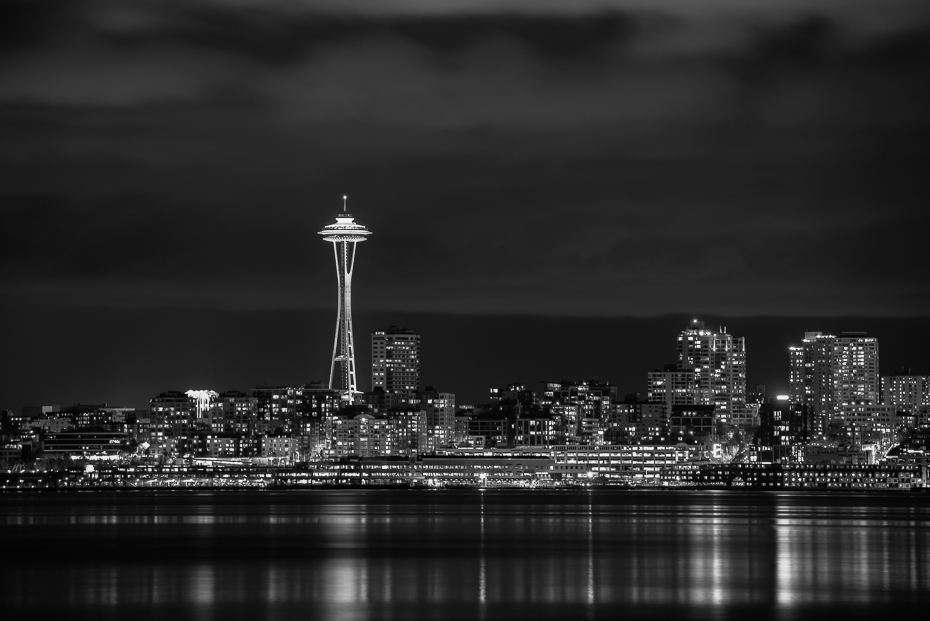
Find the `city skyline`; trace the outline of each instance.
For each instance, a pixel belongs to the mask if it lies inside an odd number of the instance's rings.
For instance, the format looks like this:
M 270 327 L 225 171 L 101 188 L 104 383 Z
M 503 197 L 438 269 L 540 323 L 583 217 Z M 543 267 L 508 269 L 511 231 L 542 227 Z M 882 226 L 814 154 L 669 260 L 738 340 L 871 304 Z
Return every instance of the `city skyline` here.
M 537 391 L 547 382 L 565 379 L 606 381 L 616 386 L 620 396 L 635 392 L 646 398 L 649 391 L 649 375 L 664 368 L 676 357 L 676 335 L 689 328 L 694 320 L 680 315 L 651 320 L 577 319 L 566 332 L 554 333 L 564 320 L 522 317 L 523 330 L 515 330 L 509 321 L 481 323 L 457 331 L 451 327 L 462 318 L 392 315 L 407 326 L 425 325 L 425 340 L 419 347 L 419 357 L 425 349 L 428 363 L 421 371 L 420 385 L 455 393 L 459 404 L 486 403 L 490 389 L 518 381 Z M 279 317 L 273 322 L 282 339 L 299 325 L 309 326 L 316 335 L 317 349 L 309 351 L 283 347 L 284 356 L 275 356 L 274 372 L 255 373 L 251 366 L 230 365 L 228 358 L 239 356 L 238 363 L 261 351 L 263 344 L 254 339 L 270 332 L 266 331 L 244 342 L 228 341 L 206 351 L 211 353 L 186 359 L 167 372 L 159 367 L 160 358 L 137 362 L 138 371 L 116 358 L 112 360 L 107 374 L 72 367 L 64 356 L 49 362 L 70 370 L 69 381 L 49 389 L 41 378 L 29 378 L 29 392 L 6 389 L 7 394 L 32 394 L 16 402 L 0 405 L 0 409 L 19 410 L 23 405 L 93 403 L 145 408 L 153 395 L 166 390 L 186 390 L 197 385 L 223 391 L 266 385 L 299 386 L 314 382 L 326 384 L 330 365 L 331 335 L 331 310 L 309 314 L 296 312 L 285 322 Z M 790 393 L 791 345 L 801 344 L 809 326 L 805 319 L 756 318 L 729 324 L 729 331 L 738 331 L 747 341 L 747 390 L 764 383 L 769 396 Z M 838 334 L 867 323 L 882 343 L 881 376 L 893 375 L 903 365 L 919 375 L 930 373 L 922 354 L 923 340 L 896 339 L 886 335 L 892 327 L 900 328 L 901 320 L 870 320 L 814 324 Z M 472 345 L 480 339 L 507 339 L 517 355 L 486 357 Z M 361 390 L 371 390 L 369 369 L 372 361 L 369 337 L 359 340 Z M 617 344 L 612 348 L 596 345 L 587 350 L 575 348 L 576 358 L 561 359 L 562 349 L 580 341 L 593 343 L 596 337 Z M 94 318 L 82 314 L 74 321 L 85 324 L 100 322 L 86 335 L 89 344 L 109 322 L 110 317 Z M 372 321 L 366 314 L 360 322 L 367 337 L 389 329 L 388 321 L 380 321 L 374 330 L 369 329 Z M 555 353 L 521 356 L 519 350 L 535 350 L 541 338 L 552 345 Z M 215 335 L 233 332 L 233 320 L 211 324 Z M 205 315 L 195 326 L 203 332 L 204 321 L 216 322 L 212 315 Z M 632 354 L 618 358 L 612 350 L 622 346 Z M 318 373 L 308 377 L 302 367 L 309 363 Z M 916 329 L 921 320 L 904 321 L 906 329 Z M 462 370 L 480 364 L 482 371 L 469 373 Z M 763 382 L 762 365 L 773 381 Z M 156 333 L 152 341 L 161 342 L 167 335 Z M 762 351 L 754 353 L 753 341 Z
M 373 260 L 357 275 L 355 313 L 365 336 L 389 324 L 409 325 L 425 335 L 435 378 L 422 379 L 477 398 L 489 384 L 599 375 L 633 392 L 646 390 L 624 344 L 646 325 L 655 341 L 682 316 L 733 327 L 771 317 L 778 340 L 761 328 L 746 331 L 748 381 L 787 388 L 786 348 L 806 330 L 865 330 L 901 349 L 886 360 L 920 369 L 929 340 L 919 322 L 927 317 L 921 233 L 927 226 L 925 87 L 930 9 L 924 3 L 896 0 L 877 6 L 821 0 L 752 4 L 712 0 L 705 11 L 675 0 L 579 3 L 447 3 L 443 11 L 406 1 L 321 9 L 300 3 L 227 6 L 195 0 L 197 18 L 172 3 L 10 3 L 4 6 L 9 61 L 0 68 L 0 153 L 8 173 L 0 184 L 0 226 L 10 234 L 0 260 L 0 299 L 6 334 L 0 407 L 19 407 L 53 391 L 51 400 L 144 399 L 152 387 L 313 381 L 327 373 L 300 362 L 293 351 L 315 352 L 331 339 L 299 325 L 332 308 L 330 258 L 307 240 L 332 213 L 333 199 L 348 192 L 378 235 L 365 246 Z M 458 337 L 446 331 L 501 335 L 508 351 L 486 365 L 440 361 L 441 351 Z M 616 354 L 586 351 L 570 338 L 551 338 L 545 352 L 534 351 L 543 334 L 599 332 Z M 670 353 L 642 351 L 650 371 L 670 361 Z M 456 379 L 475 367 L 489 370 L 456 389 Z M 134 358 L 128 369 L 111 360 Z
M 88 618 L 569 619 L 917 618 L 930 602 L 930 321 L 926 233 L 930 228 L 930 1 L 904 0 L 8 0 L 0 4 L 0 540 L 10 559 L 0 569 L 0 609 L 10 618 Z
M 800 345 L 790 348 L 791 393 L 776 397 L 759 388 L 746 389 L 746 341 L 721 327 L 715 332 L 694 318 L 677 334 L 677 362 L 648 375 L 648 396 L 621 394 L 614 383 L 598 379 L 545 381 L 540 390 L 521 381 L 493 387 L 479 404 L 457 404 L 454 393 L 418 386 L 420 339 L 412 330 L 395 326 L 373 333 L 373 390 L 359 391 L 320 382 L 303 385 L 256 385 L 246 390 L 166 390 L 151 399 L 149 408 L 125 408 L 103 404 L 79 405 L 41 404 L 3 412 L 3 461 L 19 468 L 37 451 L 41 459 L 140 460 L 160 466 L 172 460 L 224 461 L 227 466 L 274 458 L 276 467 L 346 458 L 392 458 L 475 450 L 620 451 L 643 445 L 659 447 L 672 462 L 712 460 L 742 469 L 744 461 L 775 464 L 877 464 L 910 456 L 927 437 L 928 379 L 905 368 L 879 376 L 879 341 L 863 332 L 845 332 L 838 336 L 808 331 Z M 729 487 L 735 472 L 725 467 L 713 479 Z M 695 485 L 707 480 L 708 474 L 684 477 Z M 572 476 L 610 476 L 592 471 Z M 788 477 L 788 486 L 807 480 Z M 614 474 L 625 478 L 622 465 Z M 764 477 L 755 483 L 770 485 Z

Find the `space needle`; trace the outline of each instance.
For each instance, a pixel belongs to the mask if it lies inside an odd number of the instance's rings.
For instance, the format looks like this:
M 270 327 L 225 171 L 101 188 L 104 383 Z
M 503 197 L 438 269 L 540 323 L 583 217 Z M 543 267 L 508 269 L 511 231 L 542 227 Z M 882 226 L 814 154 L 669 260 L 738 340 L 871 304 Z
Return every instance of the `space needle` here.
M 343 212 L 336 217 L 336 223 L 326 226 L 319 232 L 324 241 L 333 243 L 338 283 L 338 306 L 336 330 L 329 383 L 329 389 L 344 390 L 351 405 L 357 389 L 351 307 L 351 282 L 355 259 L 356 243 L 364 241 L 371 232 L 361 225 L 354 222 L 354 217 L 347 213 L 346 204 L 347 197 L 344 196 Z M 340 370 L 337 378 L 337 365 Z

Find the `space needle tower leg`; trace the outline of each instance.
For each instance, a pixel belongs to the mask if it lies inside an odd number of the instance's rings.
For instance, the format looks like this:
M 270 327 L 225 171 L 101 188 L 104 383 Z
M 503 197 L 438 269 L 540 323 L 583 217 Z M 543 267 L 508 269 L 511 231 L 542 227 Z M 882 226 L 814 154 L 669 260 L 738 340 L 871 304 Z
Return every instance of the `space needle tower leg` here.
M 320 233 L 325 241 L 333 243 L 338 285 L 337 318 L 329 385 L 330 389 L 344 390 L 349 404 L 353 402 L 357 387 L 354 353 L 354 339 L 352 327 L 351 298 L 351 282 L 354 265 L 357 242 L 364 241 L 371 233 L 363 226 L 354 222 L 354 218 L 345 211 L 345 207 L 343 212 L 337 216 L 336 223 L 325 227 Z M 336 369 L 338 365 L 340 369 L 337 379 Z

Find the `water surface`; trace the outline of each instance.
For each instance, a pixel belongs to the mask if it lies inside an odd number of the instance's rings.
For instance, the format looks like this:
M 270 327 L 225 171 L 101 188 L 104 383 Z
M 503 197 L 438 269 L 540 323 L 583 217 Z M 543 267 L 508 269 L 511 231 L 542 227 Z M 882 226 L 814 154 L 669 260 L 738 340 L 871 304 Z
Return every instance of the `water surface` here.
M 4 617 L 58 619 L 521 619 L 666 618 L 689 619 L 806 619 L 838 614 L 850 618 L 923 614 L 930 603 L 930 498 L 920 494 L 867 494 L 582 491 L 568 492 L 381 490 L 312 490 L 295 492 L 88 492 L 9 494 L 0 496 L 0 544 L 5 558 L 0 568 Z

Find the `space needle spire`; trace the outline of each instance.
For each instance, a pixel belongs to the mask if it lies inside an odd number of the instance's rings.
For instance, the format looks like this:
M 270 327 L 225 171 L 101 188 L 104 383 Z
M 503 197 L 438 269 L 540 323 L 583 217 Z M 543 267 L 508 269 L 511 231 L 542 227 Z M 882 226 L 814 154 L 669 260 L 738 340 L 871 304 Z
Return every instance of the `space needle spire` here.
M 336 223 L 326 226 L 319 232 L 324 241 L 333 243 L 338 283 L 338 307 L 336 329 L 329 384 L 329 388 L 345 391 L 348 399 L 348 404 L 352 403 L 357 389 L 351 307 L 351 282 L 355 259 L 356 243 L 364 241 L 371 232 L 361 225 L 354 222 L 354 217 L 347 213 L 347 197 L 343 196 L 343 212 L 336 217 Z

